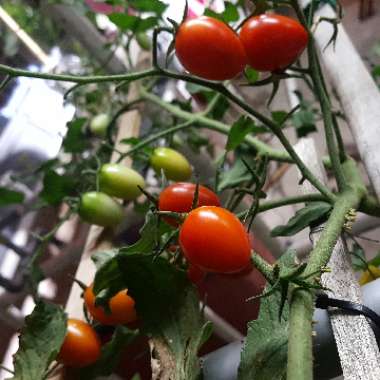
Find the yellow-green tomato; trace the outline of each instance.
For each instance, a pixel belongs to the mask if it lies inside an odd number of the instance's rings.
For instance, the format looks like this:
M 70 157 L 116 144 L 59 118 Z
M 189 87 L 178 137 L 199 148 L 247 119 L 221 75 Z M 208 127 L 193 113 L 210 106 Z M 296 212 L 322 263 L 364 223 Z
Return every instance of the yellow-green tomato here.
M 127 200 L 132 200 L 138 197 L 142 193 L 138 187 L 144 188 L 145 184 L 144 178 L 136 171 L 120 164 L 104 164 L 99 171 L 99 181 L 100 191 L 112 196 Z
M 109 115 L 105 113 L 101 113 L 92 118 L 92 119 L 90 123 L 90 130 L 94 135 L 102 137 L 106 136 L 107 128 L 111 120 L 110 119 Z
M 181 154 L 175 150 L 168 148 L 164 147 L 160 147 L 155 149 L 150 159 L 150 163 L 157 173 L 159 174 L 163 171 L 167 179 L 175 181 L 183 181 L 187 180 L 191 177 L 192 173 L 192 169 L 187 159 Z
M 89 223 L 105 227 L 114 227 L 122 221 L 124 214 L 122 206 L 107 194 L 101 192 L 97 192 L 89 192 L 82 194 L 78 213 L 83 220 Z

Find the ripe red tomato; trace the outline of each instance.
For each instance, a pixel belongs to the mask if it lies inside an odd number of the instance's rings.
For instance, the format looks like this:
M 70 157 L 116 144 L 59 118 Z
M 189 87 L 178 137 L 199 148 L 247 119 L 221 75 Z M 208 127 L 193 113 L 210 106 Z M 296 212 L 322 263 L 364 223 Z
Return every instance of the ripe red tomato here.
M 207 16 L 200 17 L 188 20 L 181 24 L 175 38 L 175 46 L 176 54 L 181 63 L 190 73 L 209 80 L 225 80 L 233 78 L 243 71 L 246 64 L 246 57 L 244 49 L 236 33 L 227 25 L 221 21 Z
M 127 294 L 127 290 L 123 290 L 119 292 L 114 296 L 110 299 L 109 303 L 110 311 L 109 315 L 103 308 L 99 306 L 95 306 L 95 296 L 93 292 L 93 286 L 91 285 L 85 290 L 84 295 L 84 301 L 88 311 L 95 320 L 104 325 L 112 325 L 125 324 L 130 323 L 136 321 L 137 317 L 135 307 L 135 303 L 134 299 Z
M 295 61 L 303 51 L 307 45 L 308 41 L 308 33 L 302 25 L 297 21 L 291 18 L 284 16 L 272 14 L 263 14 L 265 15 L 256 16 L 249 18 L 244 24 L 240 32 L 240 39 L 245 49 L 247 56 L 249 65 L 257 71 L 276 71 L 284 69 Z
M 196 285 L 200 283 L 205 277 L 205 272 L 203 271 L 198 267 L 190 264 L 190 265 L 187 271 L 187 276 L 192 283 Z
M 67 366 L 78 368 L 92 364 L 97 361 L 101 353 L 101 342 L 97 335 L 90 325 L 80 320 L 74 319 L 68 319 L 66 336 L 57 359 L 59 361 Z
M 196 188 L 196 185 L 192 183 L 179 182 L 166 187 L 161 193 L 159 197 L 159 211 L 169 211 L 181 213 L 185 213 L 190 212 Z M 218 197 L 215 193 L 204 186 L 200 185 L 199 188 L 197 207 L 204 206 L 220 206 L 220 202 Z M 164 218 L 168 223 L 174 226 L 178 226 L 178 221 L 173 218 Z
M 182 251 L 189 262 L 207 272 L 228 273 L 238 272 L 250 264 L 251 247 L 247 231 L 237 217 L 229 211 L 223 208 L 212 206 L 204 206 L 193 210 L 188 215 L 184 222 L 180 231 L 179 241 Z

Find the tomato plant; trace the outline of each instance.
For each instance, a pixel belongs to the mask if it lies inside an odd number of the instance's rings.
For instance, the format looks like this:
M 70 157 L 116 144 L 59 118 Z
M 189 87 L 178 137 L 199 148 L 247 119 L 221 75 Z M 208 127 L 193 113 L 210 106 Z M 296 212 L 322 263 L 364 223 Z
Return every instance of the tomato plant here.
M 300 55 L 306 47 L 308 40 L 308 33 L 299 22 L 291 18 L 285 16 L 273 14 L 263 14 L 265 15 L 256 16 L 249 18 L 244 24 L 240 32 L 240 39 L 245 49 L 249 65 L 257 71 L 274 71 L 283 70 L 294 62 Z
M 108 114 L 104 113 L 102 113 L 93 117 L 90 122 L 89 128 L 91 132 L 95 135 L 100 137 L 104 137 L 106 135 L 107 129 L 108 126 L 111 120 Z
M 67 366 L 78 368 L 87 366 L 97 361 L 100 356 L 101 348 L 101 343 L 96 333 L 88 323 L 75 319 L 69 319 L 67 323 L 67 333 L 59 354 L 58 360 Z
M 200 77 L 211 80 L 225 80 L 233 78 L 243 71 L 246 64 L 246 57 L 244 49 L 236 33 L 227 25 L 221 21 L 210 17 L 203 16 L 186 21 L 180 25 L 175 38 L 175 49 L 177 57 L 185 68 L 191 73 Z
M 117 225 L 122 221 L 124 214 L 122 206 L 112 198 L 108 195 L 101 192 L 87 192 L 82 195 L 78 212 L 81 218 L 88 223 L 106 227 L 113 227 Z
M 191 183 L 184 183 L 180 182 L 171 185 L 166 188 L 160 193 L 158 207 L 160 211 L 168 211 L 180 213 L 188 213 L 191 209 L 196 189 L 196 185 Z M 220 202 L 218 196 L 211 190 L 199 184 L 198 200 L 196 207 L 209 205 L 210 206 L 220 206 Z M 173 225 L 177 225 L 179 223 L 173 218 L 168 217 L 164 219 Z
M 150 163 L 159 176 L 162 170 L 166 178 L 170 180 L 177 181 L 183 181 L 187 180 L 191 177 L 192 173 L 192 169 L 187 159 L 181 154 L 175 150 L 170 148 L 164 147 L 160 147 L 155 149 L 150 159 Z
M 351 227 L 357 211 L 380 217 L 380 205 L 363 181 L 362 168 L 350 156 L 340 129 L 338 115 L 344 115 L 353 128 L 360 120 L 354 120 L 349 96 L 341 105 L 331 97 L 322 70 L 319 34 L 313 35 L 322 22 L 338 23 L 339 19 L 314 17 L 321 2 L 314 2 L 303 9 L 296 0 L 285 2 L 295 19 L 273 13 L 281 10 L 279 1 L 220 1 L 220 10 L 211 0 L 200 18 L 197 11 L 186 6 L 183 15 L 175 14 L 176 21 L 168 17 L 166 3 L 179 3 L 159 0 L 108 1 L 125 4 L 103 17 L 113 24 L 111 33 L 105 32 L 107 42 L 100 51 L 89 46 L 91 59 L 81 59 L 80 74 L 30 71 L 5 64 L 0 64 L 1 91 L 21 76 L 66 82 L 57 88 L 73 107 L 74 118 L 68 123 L 60 154 L 44 163 L 30 174 L 6 176 L 0 191 L 0 206 L 18 205 L 27 211 L 31 209 L 24 190 L 32 177 L 42 189 L 33 207 L 49 207 L 57 212 L 57 219 L 39 239 L 33 252 L 25 251 L 4 237 L 0 243 L 21 255 L 24 284 L 2 281 L 11 290 L 20 288 L 30 290 L 37 305 L 21 336 L 19 353 L 14 357 L 15 378 L 45 379 L 61 346 L 60 360 L 70 366 L 85 366 L 99 357 L 99 343 L 90 326 L 80 321 L 70 320 L 64 345 L 67 317 L 62 307 L 45 302 L 38 292 L 42 278 L 39 266 L 48 245 L 60 243 L 61 226 L 78 214 L 83 221 L 105 227 L 121 225 L 116 232 L 97 228 L 96 244 L 86 244 L 96 270 L 94 285 L 84 291 L 84 300 L 75 300 L 92 316 L 91 322 L 109 337 L 95 366 L 80 370 L 80 379 L 110 375 L 121 350 L 140 333 L 148 335 L 153 353 L 151 360 L 159 363 L 169 378 L 192 380 L 203 378 L 198 352 L 211 333 L 199 307 L 199 294 L 187 279 L 198 285 L 204 277 L 238 282 L 261 273 L 269 282 L 260 299 L 260 310 L 257 320 L 241 320 L 241 325 L 250 322 L 239 366 L 239 378 L 311 380 L 313 375 L 312 334 L 313 310 L 318 292 L 336 281 L 325 269 L 336 264 L 330 258 L 338 240 Z M 273 212 L 265 221 L 273 237 L 282 236 L 289 238 L 304 229 L 324 225 L 309 260 L 300 265 L 293 252 L 277 248 L 275 264 L 250 249 L 250 229 L 260 236 L 262 212 L 294 204 L 305 204 L 293 213 L 285 225 L 273 226 Z M 324 128 L 325 159 L 331 171 L 329 181 L 324 183 L 304 150 L 294 149 L 295 139 Z M 292 78 L 298 87 L 291 109 L 275 110 L 268 107 L 285 78 Z M 363 250 L 354 246 L 356 267 L 363 271 L 362 284 L 378 276 L 379 258 L 367 262 Z M 297 195 L 289 184 L 293 176 L 282 177 L 290 167 L 297 169 L 304 182 L 313 187 L 313 193 Z M 94 24 L 94 36 L 107 23 L 92 14 L 87 21 Z M 136 61 L 138 47 L 151 50 L 151 60 Z M 196 185 L 186 182 L 193 176 L 194 180 L 209 184 L 216 193 L 201 185 L 195 202 Z M 258 85 L 274 89 L 269 97 L 258 95 Z M 258 251 L 261 239 L 269 247 L 269 237 L 263 233 L 255 242 Z M 141 174 L 121 165 L 127 158 Z M 124 49 L 129 66 L 120 61 L 119 48 Z M 282 186 L 283 196 L 270 190 L 275 183 Z M 172 60 L 174 51 L 186 72 L 178 71 L 178 62 Z M 176 222 L 172 213 L 184 215 L 182 225 Z M 62 251 L 79 248 L 73 240 Z M 130 330 L 132 322 L 139 322 L 140 332 Z M 342 336 L 353 351 L 359 346 Z M 379 189 L 373 173 L 370 178 L 378 195 Z M 128 218 L 123 224 L 124 208 L 117 198 L 123 200 Z M 335 29 L 329 42 L 335 42 L 339 30 Z M 184 155 L 182 151 L 188 152 L 195 170 Z M 30 356 L 30 346 L 41 355 Z M 305 48 L 307 52 L 303 60 L 298 59 Z M 261 295 L 253 289 L 252 300 Z M 234 305 L 245 300 L 233 297 Z M 95 307 L 95 292 L 99 303 Z M 245 69 L 245 79 L 240 76 Z
M 139 187 L 144 188 L 145 184 L 144 178 L 139 173 L 132 169 L 120 164 L 104 164 L 99 171 L 99 181 L 100 191 L 115 197 L 127 200 L 133 200 L 141 194 Z
M 182 251 L 189 262 L 207 272 L 230 273 L 238 272 L 250 264 L 251 247 L 247 231 L 235 215 L 223 208 L 212 206 L 204 206 L 193 210 L 188 215 L 180 230 L 180 236 L 179 240 Z
M 120 291 L 109 300 L 109 314 L 100 306 L 95 306 L 95 296 L 93 292 L 93 285 L 87 287 L 84 293 L 84 300 L 86 307 L 90 314 L 95 320 L 104 325 L 114 325 L 131 323 L 136 321 L 137 317 L 135 307 L 135 300 L 127 294 L 127 290 Z

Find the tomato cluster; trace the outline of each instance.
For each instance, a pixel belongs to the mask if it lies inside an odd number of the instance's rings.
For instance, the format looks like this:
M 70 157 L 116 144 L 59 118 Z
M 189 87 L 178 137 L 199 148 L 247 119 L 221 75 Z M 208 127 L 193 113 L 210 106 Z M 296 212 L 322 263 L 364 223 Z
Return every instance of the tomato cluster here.
M 209 80 L 227 80 L 235 77 L 242 72 L 247 64 L 258 71 L 276 71 L 283 70 L 294 62 L 304 50 L 308 42 L 308 33 L 302 25 L 297 21 L 288 17 L 274 14 L 265 14 L 249 18 L 242 27 L 239 35 L 225 23 L 211 17 L 204 16 L 183 22 L 176 33 L 175 42 L 176 55 L 181 63 L 190 73 Z
M 87 366 L 97 361 L 101 353 L 101 341 L 91 325 L 83 321 L 76 319 L 68 319 L 67 326 L 67 332 L 59 354 L 57 360 L 68 367 L 79 368 Z M 93 292 L 93 285 L 89 285 L 84 291 L 83 297 L 86 309 L 93 320 L 103 325 L 114 326 L 124 324 L 129 324 L 135 322 L 137 318 L 134 299 L 127 294 L 127 289 L 123 290 L 119 292 L 109 300 L 109 310 L 105 311 L 103 307 L 95 305 L 95 296 Z
M 181 249 L 189 263 L 188 277 L 192 282 L 197 283 L 203 278 L 205 272 L 234 273 L 244 269 L 249 265 L 251 248 L 247 232 L 237 217 L 229 211 L 221 207 L 218 196 L 206 187 L 199 185 L 198 190 L 198 198 L 193 210 L 191 210 L 196 194 L 196 185 L 191 183 L 175 183 L 162 191 L 159 198 L 159 211 L 168 211 L 188 214 L 180 228 L 179 243 Z M 176 219 L 165 217 L 166 222 L 177 227 L 179 223 Z
M 141 191 L 145 186 L 144 178 L 136 171 L 121 164 L 110 164 L 103 164 L 97 174 L 100 191 L 85 192 L 81 197 L 78 212 L 81 218 L 85 221 L 89 223 L 105 227 L 114 227 L 122 222 L 124 214 L 121 204 L 112 197 L 130 201 L 134 200 L 141 195 Z M 158 175 L 164 174 L 167 179 L 176 181 L 189 179 L 192 174 L 192 167 L 186 158 L 178 152 L 172 149 L 164 147 L 160 147 L 155 149 L 150 159 L 151 164 Z

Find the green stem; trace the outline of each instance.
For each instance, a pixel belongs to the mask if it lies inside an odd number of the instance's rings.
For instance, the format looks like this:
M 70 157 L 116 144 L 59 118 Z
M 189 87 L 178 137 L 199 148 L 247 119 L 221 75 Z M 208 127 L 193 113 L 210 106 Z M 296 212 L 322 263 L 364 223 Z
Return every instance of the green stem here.
M 203 113 L 198 113 L 194 114 L 183 110 L 177 106 L 167 103 L 157 96 L 147 92 L 143 89 L 141 89 L 141 96 L 146 99 L 158 105 L 162 108 L 182 119 L 187 121 L 192 124 L 198 124 L 205 128 L 217 131 L 228 136 L 231 127 L 221 122 L 208 117 Z M 267 155 L 270 159 L 283 162 L 292 162 L 291 158 L 286 152 L 275 149 L 261 141 L 249 135 L 245 137 L 245 142 L 249 145 L 257 150 L 261 155 Z M 167 129 L 167 130 L 160 132 L 158 138 L 165 136 L 167 134 L 173 133 L 173 130 Z M 131 154 L 131 150 L 124 154 L 127 155 Z M 154 136 L 148 138 L 153 141 Z M 188 127 L 182 125 L 181 129 Z
M 26 77 L 35 78 L 65 82 L 69 82 L 81 84 L 85 84 L 107 82 L 132 81 L 154 76 L 159 76 L 161 73 L 161 71 L 156 69 L 151 69 L 143 71 L 127 74 L 105 75 L 98 75 L 82 76 L 66 74 L 53 74 L 37 72 L 32 72 L 27 70 L 21 69 L 17 69 L 6 65 L 0 64 L 0 73 L 8 75 L 11 77 Z
M 318 193 L 313 193 L 311 194 L 299 195 L 286 197 L 279 199 L 262 202 L 261 201 L 259 205 L 258 212 L 264 212 L 273 209 L 285 206 L 290 205 L 301 203 L 312 202 L 325 201 L 329 201 L 324 196 Z M 235 215 L 240 218 L 244 217 L 248 210 L 243 210 Z
M 346 222 L 346 216 L 352 209 L 356 209 L 365 195 L 366 191 L 365 187 L 361 180 L 357 167 L 353 160 L 349 159 L 341 166 L 348 181 L 348 188 L 338 196 L 330 216 L 324 227 L 323 231 L 319 239 L 311 253 L 306 267 L 304 273 L 305 277 L 309 276 L 308 280 L 311 284 L 316 279 L 321 268 L 327 265 L 337 241 Z M 313 293 L 309 290 L 295 288 L 290 303 L 290 313 L 288 355 L 287 380 L 309 380 L 313 378 L 312 371 L 313 367 L 312 354 L 312 335 Z
M 264 124 L 275 134 L 300 170 L 305 178 L 317 189 L 328 198 L 333 201 L 335 198 L 334 194 L 316 178 L 306 166 L 295 151 L 293 147 L 281 129 L 281 127 L 265 116 L 255 110 L 251 107 L 242 99 L 232 93 L 222 84 L 209 81 L 187 75 L 180 74 L 158 68 L 151 69 L 144 71 L 129 74 L 98 76 L 86 76 L 82 77 L 78 76 L 36 73 L 25 70 L 15 69 L 5 65 L 0 65 L 0 73 L 8 74 L 11 76 L 24 76 L 37 78 L 80 83 L 95 83 L 111 81 L 132 81 L 155 76 L 162 76 L 197 84 L 209 88 L 218 92 L 233 102 L 250 115 Z
M 275 281 L 272 264 L 271 266 L 262 256 L 261 256 L 257 253 L 253 251 L 252 250 L 251 257 L 251 261 L 255 268 L 257 268 L 261 273 L 266 278 L 269 283 L 273 284 Z
M 326 142 L 333 169 L 339 190 L 344 190 L 346 187 L 346 180 L 343 173 L 340 155 L 335 139 L 335 134 L 334 129 L 337 125 L 334 126 L 333 114 L 331 108 L 331 104 L 327 90 L 324 81 L 322 72 L 320 68 L 320 65 L 315 46 L 313 35 L 309 32 L 309 42 L 307 50 L 310 69 L 310 74 L 313 84 L 315 94 L 320 104 L 322 116 L 323 118 Z M 304 15 L 298 4 L 298 0 L 292 0 L 292 4 L 300 21 L 306 29 L 308 29 L 308 25 Z
M 289 141 L 283 132 L 280 126 L 256 111 L 241 99 L 233 94 L 223 87 L 220 91 L 225 96 L 232 101 L 249 114 L 254 117 L 260 121 L 270 129 L 276 136 L 280 141 L 289 155 L 307 180 L 318 190 L 326 197 L 332 201 L 334 201 L 335 197 L 333 193 L 323 184 L 319 181 L 317 177 L 313 175 L 298 155 Z

